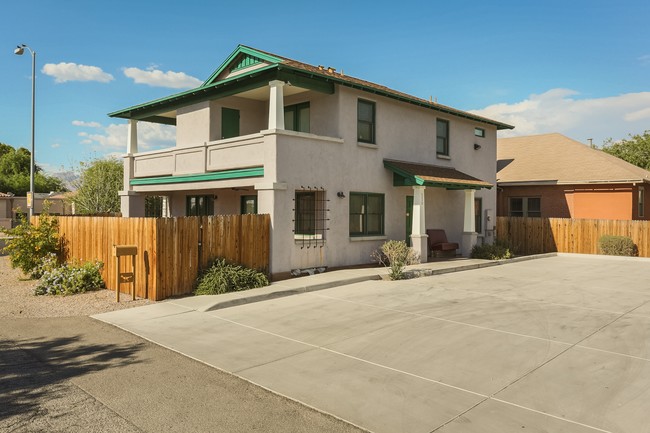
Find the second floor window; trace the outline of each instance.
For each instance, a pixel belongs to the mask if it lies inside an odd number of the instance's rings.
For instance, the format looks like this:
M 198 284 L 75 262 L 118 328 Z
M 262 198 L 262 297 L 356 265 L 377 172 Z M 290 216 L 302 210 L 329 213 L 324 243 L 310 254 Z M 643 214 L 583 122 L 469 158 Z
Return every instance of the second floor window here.
M 308 102 L 303 103 L 291 105 L 284 108 L 285 129 L 294 131 L 310 133 L 310 103 Z
M 358 114 L 357 137 L 359 142 L 375 144 L 375 104 L 376 103 L 359 99 L 358 102 Z
M 436 126 L 436 151 L 437 155 L 449 156 L 449 123 L 447 120 L 437 119 Z

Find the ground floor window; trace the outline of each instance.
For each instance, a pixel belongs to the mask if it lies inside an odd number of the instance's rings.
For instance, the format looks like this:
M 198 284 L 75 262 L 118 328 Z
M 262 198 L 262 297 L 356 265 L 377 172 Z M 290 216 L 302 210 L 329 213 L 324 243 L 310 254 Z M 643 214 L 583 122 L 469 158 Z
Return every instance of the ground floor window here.
M 482 198 L 475 198 L 475 232 L 478 233 L 482 233 Z
M 199 196 L 186 196 L 186 216 L 206 216 L 214 214 L 214 210 L 213 197 L 210 195 L 203 195 Z
M 363 236 L 384 235 L 384 194 L 351 192 L 350 197 L 349 224 L 349 232 L 350 236 Z
M 541 197 L 511 197 L 509 203 L 509 215 L 516 217 L 541 217 Z
M 145 217 L 155 217 L 160 218 L 163 214 L 163 196 L 145 196 Z
M 325 238 L 325 233 L 328 229 L 327 224 L 327 201 L 325 191 L 321 189 L 313 189 L 296 191 L 294 201 L 294 238 L 303 243 L 303 246 L 309 246 L 322 245 Z
M 643 187 L 639 187 L 638 192 L 638 217 L 644 217 L 645 198 L 644 189 Z
M 241 197 L 241 214 L 257 214 L 257 195 L 246 195 Z

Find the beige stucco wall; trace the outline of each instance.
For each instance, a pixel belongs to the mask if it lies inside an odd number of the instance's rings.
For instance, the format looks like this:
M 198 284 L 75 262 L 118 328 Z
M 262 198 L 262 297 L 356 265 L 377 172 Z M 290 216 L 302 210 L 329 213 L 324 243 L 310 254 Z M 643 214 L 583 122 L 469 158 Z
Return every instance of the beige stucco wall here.
M 267 131 L 268 103 L 235 97 L 229 97 L 179 112 L 177 131 L 178 147 L 201 146 L 205 140 L 218 147 L 221 130 L 221 107 L 239 108 L 241 114 L 240 131 L 242 135 L 260 133 L 260 143 L 241 146 L 233 151 L 242 153 L 241 162 L 253 156 L 264 165 L 264 178 L 258 178 L 171 185 L 155 185 L 134 187 L 136 191 L 169 195 L 172 217 L 185 215 L 185 195 L 210 194 L 216 196 L 215 213 L 239 213 L 240 195 L 258 194 L 258 213 L 270 213 L 272 228 L 272 273 L 283 273 L 292 269 L 325 266 L 334 267 L 371 262 L 370 253 L 388 239 L 406 239 L 406 195 L 413 195 L 412 187 L 393 187 L 391 172 L 382 166 L 385 158 L 451 167 L 491 183 L 496 184 L 496 127 L 356 90 L 337 86 L 333 96 L 309 91 L 285 98 L 285 105 L 310 101 L 310 135 L 286 131 Z M 323 188 L 329 209 L 325 245 L 306 248 L 303 242 L 294 240 L 293 228 L 295 191 L 310 188 Z M 428 187 L 425 192 L 426 206 L 426 228 L 444 228 L 450 241 L 462 242 L 465 192 Z M 385 236 L 370 238 L 350 238 L 349 233 L 349 196 L 353 192 L 385 193 Z M 357 142 L 357 102 L 359 98 L 376 101 L 376 146 Z M 450 121 L 450 154 L 448 158 L 439 158 L 435 153 L 437 117 Z M 476 197 L 482 198 L 484 211 L 496 211 L 495 188 L 476 192 Z M 218 164 L 220 155 L 224 163 L 240 159 L 217 151 L 214 155 L 216 167 L 227 168 Z M 486 129 L 486 138 L 474 137 L 474 127 Z M 346 194 L 343 199 L 337 197 L 337 191 Z M 255 191 L 239 191 L 243 186 Z M 474 143 L 482 147 L 474 150 Z

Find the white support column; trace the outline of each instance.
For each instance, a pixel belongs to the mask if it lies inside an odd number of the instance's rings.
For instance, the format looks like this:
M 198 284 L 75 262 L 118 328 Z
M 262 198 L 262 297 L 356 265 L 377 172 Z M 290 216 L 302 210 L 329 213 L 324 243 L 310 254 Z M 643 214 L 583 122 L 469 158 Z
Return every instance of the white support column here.
M 134 177 L 134 156 L 138 151 L 137 120 L 130 119 L 128 124 L 127 143 L 127 152 L 124 156 L 124 173 L 123 190 L 119 192 L 121 203 L 121 212 L 123 217 L 144 216 L 144 196 L 139 196 L 134 192 L 130 182 Z
M 425 191 L 425 186 L 413 186 L 414 196 L 412 218 L 412 230 L 411 239 L 413 249 L 419 254 L 420 262 L 427 262 L 428 258 L 428 235 L 426 234 Z
M 473 247 L 477 243 L 478 235 L 475 230 L 475 190 L 471 189 L 465 191 L 464 221 L 464 229 L 461 248 L 461 254 L 465 257 L 469 256 Z
M 278 129 L 283 130 L 285 129 L 284 120 L 284 110 L 283 87 L 285 83 L 279 80 L 274 80 L 269 82 L 270 90 L 269 108 L 268 125 L 268 129 L 271 130 Z
M 134 154 L 138 152 L 138 146 L 137 125 L 138 121 L 130 118 L 128 125 L 127 151 L 127 154 Z

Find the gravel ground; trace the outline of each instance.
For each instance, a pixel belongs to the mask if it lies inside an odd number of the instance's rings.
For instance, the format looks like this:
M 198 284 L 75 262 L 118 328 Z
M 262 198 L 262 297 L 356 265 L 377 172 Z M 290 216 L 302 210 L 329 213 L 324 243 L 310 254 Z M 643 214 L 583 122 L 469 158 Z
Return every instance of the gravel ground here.
M 102 290 L 69 296 L 53 296 L 49 295 L 37 296 L 33 294 L 37 281 L 26 278 L 19 269 L 11 269 L 9 256 L 0 256 L 0 318 L 33 318 L 56 317 L 85 316 L 149 304 L 153 302 L 145 299 L 139 299 L 132 301 L 128 295 L 121 295 L 119 304 L 115 300 L 115 291 Z

